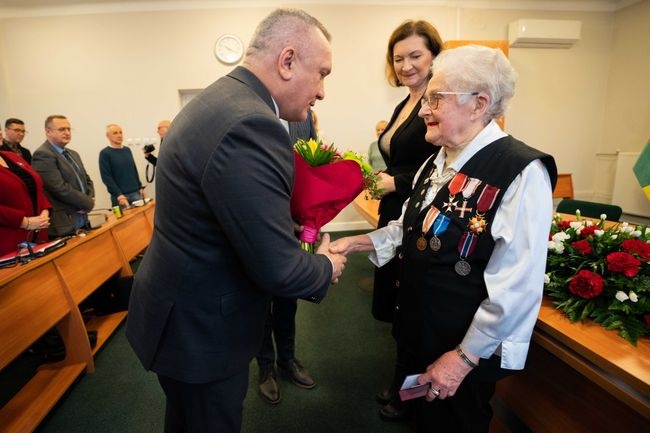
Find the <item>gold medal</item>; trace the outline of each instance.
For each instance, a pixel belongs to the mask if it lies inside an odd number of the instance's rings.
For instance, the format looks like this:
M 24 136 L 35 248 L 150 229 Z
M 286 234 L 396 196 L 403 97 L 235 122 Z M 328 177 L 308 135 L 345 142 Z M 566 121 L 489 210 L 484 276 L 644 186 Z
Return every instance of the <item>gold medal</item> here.
M 427 246 L 427 242 L 425 238 L 423 237 L 419 237 L 417 240 L 416 244 L 416 248 L 420 251 L 424 251 L 425 250 Z

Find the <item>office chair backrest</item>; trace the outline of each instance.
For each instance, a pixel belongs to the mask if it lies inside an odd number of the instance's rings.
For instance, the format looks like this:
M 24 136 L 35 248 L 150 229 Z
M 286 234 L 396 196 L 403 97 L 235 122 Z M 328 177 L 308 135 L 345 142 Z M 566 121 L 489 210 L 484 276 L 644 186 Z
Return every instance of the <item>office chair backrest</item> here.
M 622 214 L 622 208 L 619 206 L 610 204 L 586 201 L 571 199 L 563 199 L 558 203 L 556 211 L 559 213 L 574 214 L 579 209 L 582 216 L 594 218 L 600 218 L 601 214 L 606 214 L 606 220 L 611 221 L 619 221 Z

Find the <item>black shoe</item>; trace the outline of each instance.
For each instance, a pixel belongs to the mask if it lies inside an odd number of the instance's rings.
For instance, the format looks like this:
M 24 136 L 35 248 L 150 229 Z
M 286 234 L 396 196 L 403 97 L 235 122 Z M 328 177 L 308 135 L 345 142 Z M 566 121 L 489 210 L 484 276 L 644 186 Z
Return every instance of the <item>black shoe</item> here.
M 272 370 L 268 370 L 260 373 L 259 388 L 260 395 L 264 401 L 268 403 L 273 405 L 278 404 L 281 400 L 281 395 L 275 378 L 275 374 Z
M 388 421 L 400 421 L 406 418 L 407 414 L 407 409 L 404 404 L 395 402 L 391 402 L 382 407 L 379 411 L 380 416 L 383 420 Z
M 389 388 L 383 390 L 376 394 L 375 398 L 377 402 L 383 405 L 387 404 L 395 397 L 394 392 L 393 394 Z
M 295 385 L 304 389 L 311 389 L 315 387 L 316 383 L 312 377 L 307 369 L 303 367 L 301 363 L 297 359 L 293 359 L 284 364 L 279 364 L 280 369 L 281 369 L 285 376 L 289 378 Z

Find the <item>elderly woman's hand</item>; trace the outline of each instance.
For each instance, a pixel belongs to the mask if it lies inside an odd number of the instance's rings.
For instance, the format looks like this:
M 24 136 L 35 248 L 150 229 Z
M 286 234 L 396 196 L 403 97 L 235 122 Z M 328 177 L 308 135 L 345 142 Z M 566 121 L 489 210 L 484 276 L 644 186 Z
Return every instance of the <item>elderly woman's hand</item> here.
M 433 363 L 427 367 L 427 371 L 418 377 L 418 382 L 421 384 L 430 383 L 431 385 L 426 397 L 426 401 L 431 401 L 437 398 L 442 399 L 453 396 L 464 379 L 471 371 L 472 369 L 459 355 L 455 350 L 445 353 Z
M 377 175 L 377 187 L 381 192 L 382 197 L 396 190 L 395 184 L 394 177 L 384 172 L 379 172 Z

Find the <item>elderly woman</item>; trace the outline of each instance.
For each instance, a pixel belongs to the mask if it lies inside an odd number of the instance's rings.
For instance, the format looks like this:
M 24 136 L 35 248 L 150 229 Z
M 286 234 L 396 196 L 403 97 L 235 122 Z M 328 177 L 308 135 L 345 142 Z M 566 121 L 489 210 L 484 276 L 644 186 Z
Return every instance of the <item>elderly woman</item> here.
M 426 123 L 426 140 L 442 150 L 424 163 L 415 178 L 413 193 L 404 206 L 402 215 L 386 227 L 367 234 L 339 239 L 330 246 L 331 251 L 345 253 L 371 251 L 370 259 L 379 267 L 396 255 L 403 264 L 393 332 L 401 349 L 410 354 L 408 372 L 417 375 L 420 384 L 429 384 L 425 400 L 418 401 L 415 408 L 419 430 L 425 432 L 488 432 L 492 413 L 489 402 L 494 393 L 496 381 L 513 370 L 523 369 L 542 296 L 548 231 L 552 215 L 552 188 L 556 180 L 556 167 L 552 157 L 528 146 L 502 131 L 495 122 L 504 112 L 514 92 L 516 73 L 501 51 L 485 47 L 467 46 L 444 51 L 434 59 L 433 72 L 419 114 Z

